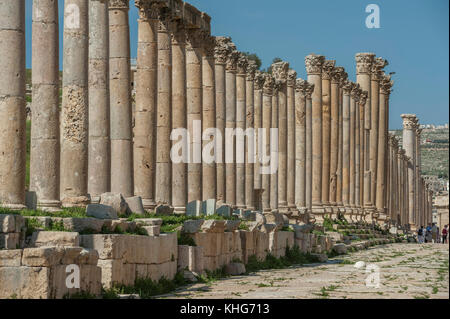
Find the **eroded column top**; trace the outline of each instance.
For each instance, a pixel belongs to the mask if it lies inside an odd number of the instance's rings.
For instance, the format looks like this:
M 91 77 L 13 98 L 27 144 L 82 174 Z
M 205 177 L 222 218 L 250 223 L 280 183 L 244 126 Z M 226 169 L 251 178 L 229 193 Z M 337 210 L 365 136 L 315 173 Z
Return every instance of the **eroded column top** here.
M 274 78 L 271 74 L 265 73 L 263 73 L 264 77 L 263 92 L 266 95 L 273 95 L 275 83 L 275 79 Z
M 401 116 L 403 120 L 403 128 L 406 129 L 411 130 L 415 129 L 416 121 L 416 115 L 414 114 L 402 114 Z
M 374 62 L 375 54 L 373 53 L 358 53 L 355 55 L 356 65 L 356 73 L 357 75 L 364 74 L 370 74 L 372 65 Z
M 326 80 L 330 80 L 332 76 L 333 70 L 334 70 L 336 61 L 334 60 L 327 60 L 323 63 L 322 68 L 322 79 Z
M 320 75 L 322 72 L 322 67 L 325 61 L 325 56 L 321 55 L 311 54 L 305 57 L 305 64 L 306 70 L 308 75 L 315 75 L 313 74 Z
M 240 52 L 239 53 L 236 66 L 237 66 L 237 73 L 240 75 L 246 75 L 247 70 L 249 63 L 249 61 L 247 57 L 244 53 Z
M 257 65 L 255 61 L 253 60 L 248 60 L 247 73 L 247 78 L 246 76 L 247 81 L 254 81 L 257 69 Z
M 278 82 L 282 85 L 287 83 L 287 79 L 289 70 L 289 63 L 284 61 L 283 61 L 272 64 L 272 73 L 274 76 L 277 82 Z
M 288 73 L 287 84 L 288 86 L 293 87 L 296 85 L 297 73 L 295 70 L 291 69 L 289 69 Z

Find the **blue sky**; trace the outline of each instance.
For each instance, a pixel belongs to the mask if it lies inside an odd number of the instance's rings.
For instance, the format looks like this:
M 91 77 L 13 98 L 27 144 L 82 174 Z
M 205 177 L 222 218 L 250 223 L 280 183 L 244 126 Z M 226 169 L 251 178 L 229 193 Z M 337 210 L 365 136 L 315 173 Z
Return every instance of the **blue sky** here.
M 393 77 L 395 83 L 390 105 L 390 129 L 401 128 L 401 113 L 417 113 L 421 123 L 443 124 L 449 122 L 449 0 L 318 0 L 313 1 L 296 0 L 191 0 L 189 2 L 212 17 L 212 35 L 230 35 L 240 51 L 247 51 L 257 53 L 263 61 L 263 67 L 267 67 L 274 57 L 279 57 L 289 62 L 302 78 L 306 77 L 304 57 L 313 52 L 337 60 L 337 64 L 345 67 L 351 80 L 356 79 L 354 56 L 356 52 L 372 52 L 387 59 L 390 64 L 386 69 L 387 72 L 397 72 Z M 366 6 L 372 2 L 380 7 L 381 29 L 365 28 Z M 131 4 L 130 16 L 131 48 L 131 56 L 136 57 L 137 35 L 137 9 Z M 27 8 L 27 67 L 31 67 L 31 10 L 32 0 L 26 0 Z M 62 17 L 63 1 L 59 0 L 61 22 L 60 39 L 62 47 Z

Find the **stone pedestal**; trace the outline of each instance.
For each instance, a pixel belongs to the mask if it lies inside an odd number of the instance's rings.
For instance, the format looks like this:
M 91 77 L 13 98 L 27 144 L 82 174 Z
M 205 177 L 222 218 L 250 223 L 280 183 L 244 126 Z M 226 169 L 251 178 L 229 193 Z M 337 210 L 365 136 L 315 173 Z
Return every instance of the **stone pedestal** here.
M 37 200 L 37 207 L 42 210 L 53 211 L 60 209 L 59 192 L 60 173 L 59 108 L 59 76 L 58 3 L 54 1 L 33 1 L 33 10 L 32 63 L 33 67 L 32 78 L 33 91 L 32 106 L 30 161 L 30 191 L 36 192 Z M 93 2 L 93 7 L 98 2 Z
M 63 40 L 64 44 L 63 67 L 63 80 L 61 125 L 61 176 L 60 189 L 62 205 L 66 207 L 78 206 L 83 207 L 87 205 L 90 199 L 87 192 L 88 178 L 88 66 L 88 0 L 66 0 L 65 5 L 64 21 L 71 21 L 64 24 L 64 31 Z

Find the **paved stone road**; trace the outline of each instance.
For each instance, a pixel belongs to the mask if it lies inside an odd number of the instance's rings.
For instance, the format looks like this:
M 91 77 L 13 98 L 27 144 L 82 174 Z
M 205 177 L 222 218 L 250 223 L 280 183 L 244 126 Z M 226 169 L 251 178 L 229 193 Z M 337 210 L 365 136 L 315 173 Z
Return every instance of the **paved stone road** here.
M 217 281 L 210 284 L 197 284 L 178 290 L 173 294 L 162 296 L 160 298 L 217 298 L 221 299 L 268 298 L 345 298 L 349 299 L 362 298 L 428 298 L 449 299 L 449 246 L 440 244 L 390 244 L 375 247 L 331 259 L 326 264 L 316 264 L 279 270 L 262 271 L 245 276 L 239 276 Z M 377 279 L 377 267 L 379 271 L 379 288 L 374 287 L 375 282 L 370 286 L 366 286 L 367 277 Z M 370 267 L 375 267 L 372 273 Z

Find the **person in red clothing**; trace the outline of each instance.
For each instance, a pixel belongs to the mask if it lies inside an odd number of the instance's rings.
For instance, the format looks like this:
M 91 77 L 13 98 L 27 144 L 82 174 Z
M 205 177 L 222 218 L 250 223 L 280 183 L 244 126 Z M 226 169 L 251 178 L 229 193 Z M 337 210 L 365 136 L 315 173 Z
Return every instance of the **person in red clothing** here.
M 448 224 L 447 226 L 446 224 L 442 230 L 442 243 L 445 244 L 447 243 L 448 228 Z

